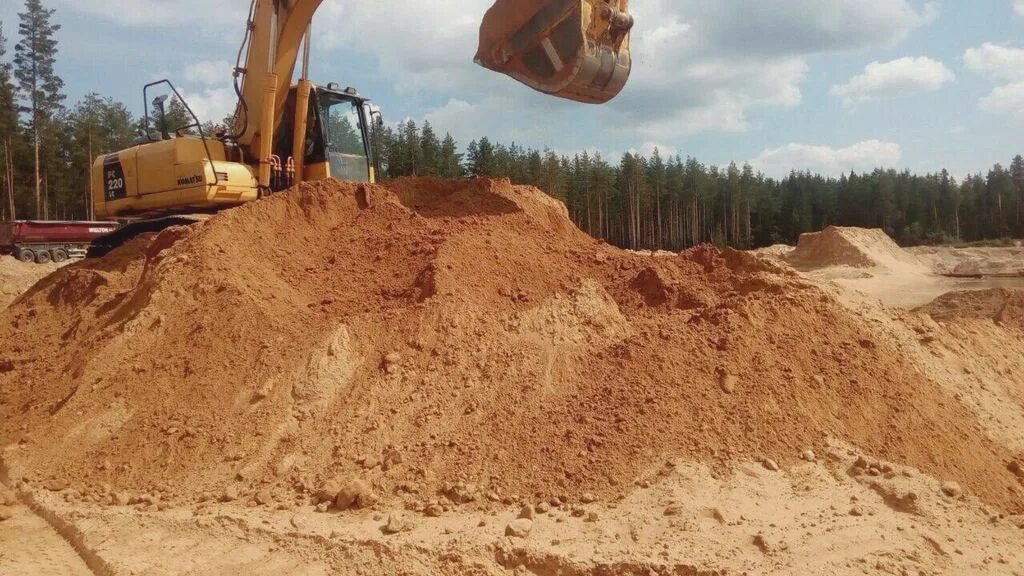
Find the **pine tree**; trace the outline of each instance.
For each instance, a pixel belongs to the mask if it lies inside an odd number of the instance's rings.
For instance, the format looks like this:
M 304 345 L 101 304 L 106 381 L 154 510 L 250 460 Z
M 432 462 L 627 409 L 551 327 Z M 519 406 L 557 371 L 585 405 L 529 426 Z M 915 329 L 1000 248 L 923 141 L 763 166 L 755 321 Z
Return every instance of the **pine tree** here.
M 134 138 L 135 127 L 131 114 L 125 105 L 110 98 L 103 98 L 94 93 L 87 95 L 68 112 L 63 123 L 67 128 L 64 140 L 67 150 L 65 154 L 69 164 L 69 203 L 87 219 L 91 219 L 91 205 L 90 168 L 95 158 L 128 147 Z M 81 210 L 76 209 L 81 201 Z
M 423 175 L 435 176 L 439 174 L 440 151 L 441 145 L 429 121 L 425 121 L 420 133 L 420 156 L 422 160 L 422 166 L 420 172 Z
M 495 177 L 501 174 L 498 168 L 498 161 L 496 148 L 486 136 L 477 141 L 472 141 L 467 149 L 466 161 L 467 163 L 467 170 L 472 177 Z
M 0 140 L 5 141 L 13 136 L 17 129 L 18 115 L 16 96 L 16 89 L 12 81 L 12 71 L 11 64 L 6 61 L 6 46 L 7 40 L 4 34 L 2 23 L 0 21 Z
M 197 131 L 193 128 L 195 120 L 186 107 L 177 97 L 173 96 L 165 102 L 162 116 L 158 106 L 152 105 L 149 114 L 148 122 L 149 138 L 160 139 L 164 131 L 172 138 L 179 134 L 186 135 L 196 135 Z M 139 122 L 140 131 L 146 123 L 146 119 L 140 117 Z M 212 134 L 203 132 L 208 137 Z
M 463 155 L 459 153 L 457 143 L 450 133 L 446 133 L 440 148 L 438 166 L 438 176 L 450 179 L 460 178 L 464 175 L 462 166 Z
M 56 138 L 53 121 L 62 110 L 65 97 L 62 92 L 64 83 L 54 70 L 58 50 L 55 35 L 61 27 L 51 21 L 56 10 L 43 8 L 41 0 L 25 0 L 25 12 L 19 13 L 19 30 L 20 40 L 15 49 L 15 72 L 25 105 L 21 110 L 28 115 L 27 126 L 33 136 L 35 180 L 36 217 L 41 219 L 48 210 L 42 198 L 43 175 L 48 167 L 45 163 L 53 157 Z
M 1018 238 L 1024 237 L 1024 156 L 1018 155 L 1011 161 L 1010 173 L 1013 183 L 1015 194 L 1015 199 L 1016 209 L 1014 218 L 1015 226 L 1015 233 Z
M 1009 215 L 1010 201 L 1016 194 L 1011 174 L 999 164 L 996 164 L 988 174 L 987 183 L 989 197 L 992 238 L 999 238 L 1006 237 L 1009 233 Z
M 422 151 L 420 141 L 421 139 L 419 130 L 415 122 L 411 119 L 399 126 L 400 137 L 399 146 L 399 156 L 401 161 L 402 171 L 402 175 L 418 175 L 423 174 L 424 164 Z
M 0 215 L 4 215 L 10 219 L 16 219 L 16 212 L 14 192 L 14 152 L 13 147 L 18 140 L 15 136 L 18 129 L 18 110 L 16 94 L 16 89 L 12 81 L 12 69 L 10 63 L 6 61 L 6 38 L 3 32 L 2 22 L 0 25 L 0 209 Z

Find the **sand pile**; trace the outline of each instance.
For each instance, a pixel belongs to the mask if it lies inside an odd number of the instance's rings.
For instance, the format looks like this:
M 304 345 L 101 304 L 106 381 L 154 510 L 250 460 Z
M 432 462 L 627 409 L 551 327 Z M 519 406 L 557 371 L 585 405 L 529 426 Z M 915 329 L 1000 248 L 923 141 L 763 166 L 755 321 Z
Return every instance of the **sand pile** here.
M 898 246 L 892 239 L 881 230 L 830 226 L 821 232 L 802 234 L 797 247 L 791 252 L 783 256 L 785 260 L 799 269 L 813 269 L 834 266 L 846 266 L 858 268 L 884 268 L 892 270 L 919 269 L 923 272 L 925 268 L 921 262 Z
M 1005 247 L 981 247 L 957 248 L 946 246 L 930 247 L 915 247 L 909 251 L 931 267 L 937 274 L 956 277 L 979 277 L 983 276 L 1000 277 L 1024 277 L 1024 248 L 1019 246 Z
M 930 315 L 936 320 L 943 321 L 961 318 L 990 319 L 1006 327 L 1016 328 L 1024 331 L 1024 290 L 997 288 L 988 290 L 966 291 L 956 291 L 945 294 L 918 310 Z
M 30 263 L 24 263 L 10 256 L 0 255 L 0 308 L 4 308 L 18 296 L 24 292 L 39 280 L 62 266 L 52 263 L 41 265 Z
M 305 499 L 333 481 L 361 480 L 381 498 L 403 500 L 412 508 L 442 497 L 453 504 L 538 495 L 576 499 L 586 492 L 610 496 L 628 492 L 635 481 L 676 457 L 704 462 L 721 471 L 739 460 L 769 458 L 785 463 L 834 436 L 878 457 L 910 465 L 960 484 L 997 508 L 1014 510 L 1024 502 L 1018 482 L 1006 467 L 1012 456 L 984 436 L 972 414 L 905 363 L 890 345 L 865 336 L 856 318 L 823 292 L 782 269 L 745 254 L 703 247 L 669 258 L 651 258 L 614 249 L 587 237 L 569 222 L 564 206 L 534 189 L 490 181 L 402 180 L 383 187 L 320 182 L 221 214 L 205 223 L 139 239 L 103 259 L 78 263 L 51 275 L 0 316 L 0 445 L 11 445 L 4 457 L 35 482 L 107 487 L 169 499 L 236 498 L 267 504 Z

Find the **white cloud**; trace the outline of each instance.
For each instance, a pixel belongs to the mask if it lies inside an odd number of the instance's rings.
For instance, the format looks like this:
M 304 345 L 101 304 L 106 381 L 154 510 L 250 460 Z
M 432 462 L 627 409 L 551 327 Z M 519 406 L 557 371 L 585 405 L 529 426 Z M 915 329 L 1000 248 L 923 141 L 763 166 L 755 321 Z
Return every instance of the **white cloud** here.
M 599 111 L 586 112 L 587 118 L 615 132 L 654 141 L 667 141 L 680 136 L 710 131 L 740 132 L 750 129 L 749 112 L 762 108 L 793 108 L 801 103 L 801 85 L 807 74 L 807 58 L 812 55 L 893 45 L 934 16 L 934 8 L 915 9 L 908 0 L 777 0 L 767 3 L 696 0 L 645 0 L 631 4 L 637 23 L 633 39 L 634 70 L 629 84 L 621 96 Z M 540 102 L 528 95 L 528 89 L 470 64 L 477 47 L 479 20 L 493 0 L 390 0 L 387 4 L 372 0 L 326 0 L 314 27 L 318 46 L 343 50 L 347 57 L 367 57 L 376 61 L 380 77 L 408 97 L 455 97 L 473 107 L 496 95 L 510 98 L 520 108 Z M 550 99 L 540 105 L 550 112 L 567 110 Z M 522 132 L 519 121 L 510 127 L 505 114 L 504 128 Z
M 1024 80 L 1024 49 L 1014 48 L 990 43 L 986 43 L 979 47 L 968 49 L 965 53 L 963 59 L 968 68 L 981 75 L 996 81 L 1011 81 Z
M 538 104 L 545 97 L 531 94 L 524 97 L 514 97 L 506 95 L 487 96 L 471 102 L 463 99 L 453 98 L 443 105 L 426 111 L 423 119 L 429 121 L 441 135 L 447 131 L 459 142 L 464 145 L 475 139 L 485 136 L 503 143 L 540 143 L 555 142 L 565 135 L 559 131 L 563 128 L 550 117 L 550 109 Z
M 851 106 L 859 103 L 922 92 L 939 90 L 942 86 L 955 80 L 955 75 L 941 62 L 925 57 L 906 57 L 883 63 L 875 61 L 867 65 L 863 73 L 852 78 L 844 84 L 832 86 L 830 94 L 843 100 L 844 104 Z
M 233 113 L 237 102 L 237 98 L 232 88 L 205 88 L 197 91 L 181 90 L 182 96 L 192 109 L 201 122 L 211 121 L 219 124 L 224 118 Z
M 216 61 L 199 61 L 186 65 L 184 76 L 185 80 L 191 83 L 200 84 L 205 86 L 222 85 L 229 85 L 232 81 L 232 73 L 234 66 L 226 61 L 222 60 Z
M 903 158 L 901 146 L 891 142 L 876 140 L 869 140 L 838 149 L 827 146 L 792 143 L 778 148 L 765 150 L 750 162 L 754 168 L 774 177 L 780 177 L 788 174 L 790 170 L 807 170 L 828 175 L 836 175 L 853 170 L 858 171 L 870 170 L 882 166 L 892 166 Z
M 651 157 L 654 153 L 657 150 L 662 159 L 666 161 L 670 158 L 678 154 L 678 149 L 672 146 L 657 142 L 647 141 L 642 144 L 639 148 L 632 148 L 628 151 L 633 154 L 640 154 L 646 157 Z
M 1016 0 L 1014 4 L 1014 10 L 1019 16 L 1024 16 L 1024 0 Z
M 249 2 L 214 0 L 176 0 L 172 2 L 165 0 L 57 0 L 61 4 L 77 11 L 103 17 L 127 26 L 162 27 L 190 24 L 204 25 L 211 23 L 223 31 L 225 23 L 229 26 L 237 26 L 239 41 Z M 233 32 L 237 28 L 230 28 Z
M 318 58 L 349 62 L 361 58 L 376 65 L 378 76 L 412 104 L 446 102 L 453 97 L 472 108 L 454 120 L 468 128 L 452 128 L 454 133 L 478 125 L 477 134 L 492 126 L 494 136 L 503 140 L 553 134 L 552 142 L 577 129 L 573 123 L 584 120 L 630 139 L 663 142 L 699 132 L 743 132 L 755 125 L 749 115 L 756 110 L 799 107 L 809 56 L 893 45 L 935 16 L 931 5 L 916 9 L 911 0 L 775 0 L 771 2 L 694 0 L 639 0 L 631 6 L 638 22 L 633 39 L 634 74 L 624 93 L 608 106 L 595 109 L 536 96 L 528 89 L 474 65 L 480 19 L 494 0 L 325 0 L 313 25 Z M 247 2 L 243 0 L 55 0 L 70 9 L 145 29 L 173 26 L 197 26 L 208 35 L 206 22 L 216 24 L 218 37 L 231 44 L 240 40 Z M 193 87 L 214 87 L 220 71 L 194 69 Z M 543 126 L 535 127 L 495 105 L 498 96 Z M 444 104 L 431 112 L 436 118 L 444 113 Z
M 1024 49 L 987 43 L 979 47 L 968 49 L 964 56 L 964 61 L 968 68 L 981 75 L 1003 84 L 994 88 L 989 95 L 979 100 L 979 106 L 982 110 L 997 114 L 1005 114 L 1024 120 Z
M 1024 81 L 994 88 L 990 95 L 981 99 L 979 105 L 983 110 L 994 113 L 1005 114 L 1011 115 L 1021 120 L 1024 120 Z

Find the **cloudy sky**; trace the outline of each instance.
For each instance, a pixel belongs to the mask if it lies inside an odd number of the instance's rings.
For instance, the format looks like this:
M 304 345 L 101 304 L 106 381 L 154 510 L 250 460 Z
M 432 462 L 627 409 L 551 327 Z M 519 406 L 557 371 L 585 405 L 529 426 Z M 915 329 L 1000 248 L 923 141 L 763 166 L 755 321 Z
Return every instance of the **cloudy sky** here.
M 594 107 L 548 98 L 472 64 L 478 24 L 490 0 L 325 0 L 315 22 L 313 80 L 355 86 L 375 99 L 389 121 L 429 119 L 440 131 L 450 131 L 464 145 L 480 135 L 566 153 L 587 149 L 614 155 L 630 149 L 692 155 L 708 163 L 747 162 L 773 176 L 803 168 L 831 174 L 881 165 L 923 172 L 947 167 L 957 176 L 983 170 L 1024 150 L 1024 0 L 632 0 L 637 23 L 633 39 L 634 73 L 625 91 L 608 106 Z M 141 85 L 166 76 L 184 90 L 194 108 L 215 119 L 233 107 L 230 76 L 249 0 L 44 0 L 62 25 L 59 67 L 72 100 L 91 90 L 122 99 L 138 114 L 142 112 Z M 5 35 L 12 40 L 21 0 L 4 0 L 0 10 Z

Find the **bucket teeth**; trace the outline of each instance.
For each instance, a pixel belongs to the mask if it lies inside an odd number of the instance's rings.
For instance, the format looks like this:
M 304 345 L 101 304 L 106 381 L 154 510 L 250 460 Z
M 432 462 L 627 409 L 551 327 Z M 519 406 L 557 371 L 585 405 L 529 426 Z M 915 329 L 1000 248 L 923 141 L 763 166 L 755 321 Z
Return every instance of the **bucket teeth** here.
M 629 36 L 634 21 L 628 10 L 628 0 L 498 0 L 485 16 L 480 33 L 480 46 L 475 60 L 478 64 L 511 77 L 541 92 L 585 103 L 604 103 L 617 96 L 627 82 L 631 68 Z

